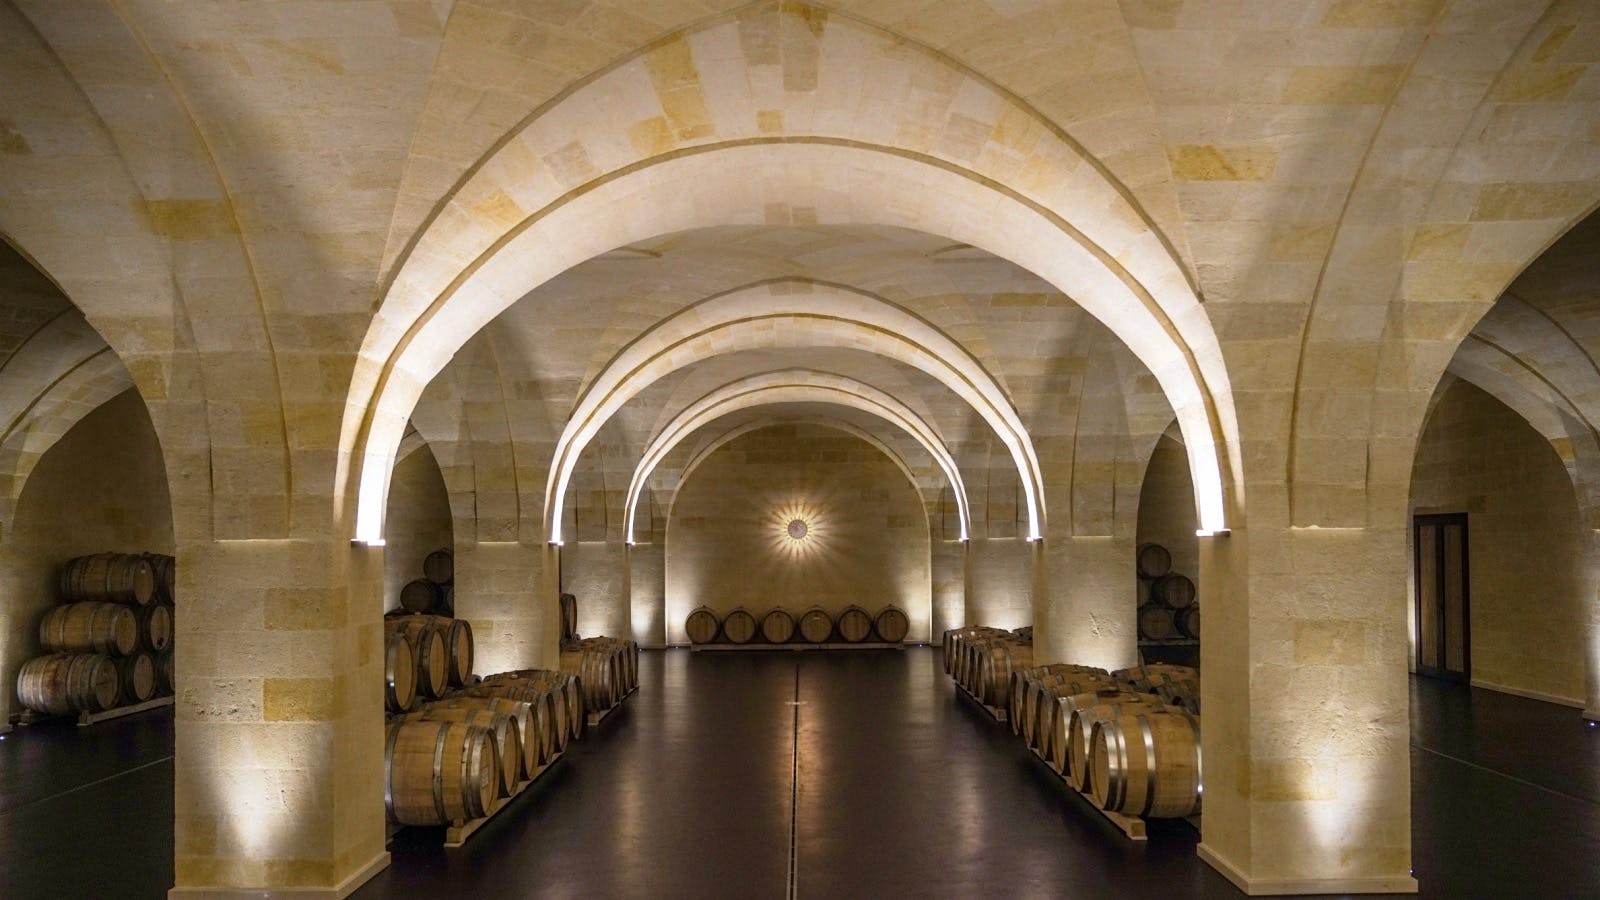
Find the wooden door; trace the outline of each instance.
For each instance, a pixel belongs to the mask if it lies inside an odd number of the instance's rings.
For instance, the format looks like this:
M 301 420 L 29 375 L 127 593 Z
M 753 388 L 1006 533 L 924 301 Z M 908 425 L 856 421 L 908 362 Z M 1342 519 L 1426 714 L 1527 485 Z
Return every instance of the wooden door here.
M 1465 681 L 1470 677 L 1470 631 L 1467 514 L 1419 515 L 1414 518 L 1414 567 L 1416 607 L 1417 669 L 1420 674 Z

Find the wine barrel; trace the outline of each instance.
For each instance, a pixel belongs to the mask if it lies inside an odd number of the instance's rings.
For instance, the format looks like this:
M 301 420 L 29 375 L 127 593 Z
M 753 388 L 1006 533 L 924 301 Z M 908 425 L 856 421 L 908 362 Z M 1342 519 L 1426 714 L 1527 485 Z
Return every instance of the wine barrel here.
M 463 687 L 469 682 L 472 673 L 475 651 L 475 645 L 470 624 L 467 620 L 438 616 L 431 617 L 436 627 L 442 631 L 446 651 L 447 681 L 450 687 Z
M 390 712 L 402 713 L 411 709 L 416 703 L 418 680 L 415 664 L 415 645 L 396 629 L 385 633 L 385 706 Z
M 153 602 L 156 596 L 155 574 L 150 561 L 140 554 L 102 553 L 70 559 L 60 571 L 57 588 L 65 601 L 93 601 L 112 602 L 142 606 Z
M 499 683 L 509 681 L 526 685 L 537 689 L 553 691 L 559 696 L 560 714 L 567 727 L 568 740 L 580 738 L 586 729 L 587 719 L 580 683 L 570 675 L 558 671 L 533 669 L 515 671 L 489 676 L 485 683 Z
M 1018 640 L 1028 643 L 1033 643 L 1033 626 L 1029 625 L 1016 628 L 1011 631 L 1012 636 Z
M 900 643 L 904 640 L 909 630 L 909 620 L 904 611 L 895 606 L 890 605 L 879 611 L 874 618 L 873 627 L 880 640 L 889 643 Z
M 1187 608 L 1195 603 L 1197 594 L 1195 583 L 1185 575 L 1170 573 L 1155 581 L 1151 587 L 1152 599 L 1174 609 Z
M 486 728 L 492 733 L 498 766 L 500 796 L 511 796 L 525 771 L 522 756 L 522 738 L 520 728 L 515 716 L 489 709 L 430 704 L 411 716 L 432 720 L 461 722 Z
M 444 587 L 427 579 L 418 579 L 406 583 L 399 592 L 399 600 L 402 608 L 413 613 L 429 613 L 440 609 L 444 603 Z
M 536 714 L 534 703 L 526 700 L 495 696 L 471 696 L 459 694 L 454 694 L 431 704 L 424 710 L 463 709 L 483 710 L 510 717 L 515 720 L 520 741 L 519 754 L 520 767 L 518 779 L 530 778 L 542 759 L 541 748 L 541 725 Z
M 819 644 L 825 642 L 833 633 L 834 624 L 832 616 L 820 607 L 814 606 L 803 613 L 799 620 L 798 629 L 803 639 L 811 644 Z
M 1088 762 L 1091 797 L 1101 808 L 1122 814 L 1158 818 L 1184 818 L 1200 813 L 1201 799 L 1200 725 L 1197 718 L 1182 710 L 1169 708 L 1161 710 L 1127 711 L 1100 720 L 1094 725 Z
M 120 701 L 118 705 L 129 705 L 142 703 L 151 699 L 156 693 L 158 685 L 158 678 L 154 659 L 147 653 L 140 652 L 127 657 L 116 660 L 115 664 L 118 674 Z
M 1009 703 L 1010 673 L 1015 669 L 1032 667 L 1032 645 L 1014 641 L 999 640 L 992 644 L 979 661 L 980 673 L 978 679 L 979 689 L 973 690 L 983 702 L 991 706 L 1006 707 Z
M 573 593 L 562 592 L 558 600 L 561 624 L 561 631 L 559 643 L 562 648 L 569 648 L 580 640 L 577 630 L 578 618 L 577 598 Z
M 582 691 L 584 708 L 598 712 L 608 709 L 615 704 L 618 694 L 614 678 L 614 671 L 607 654 L 597 650 L 580 649 L 560 652 L 561 671 L 578 677 Z
M 1154 543 L 1146 543 L 1138 546 L 1136 553 L 1136 563 L 1138 575 L 1145 578 L 1152 579 L 1158 578 L 1170 572 L 1172 562 L 1170 553 L 1164 546 Z
M 119 676 L 112 659 L 101 654 L 57 653 L 31 659 L 24 663 L 18 675 L 17 694 L 23 706 L 41 713 L 63 715 L 79 712 L 100 712 L 116 705 L 119 693 Z
M 764 638 L 769 642 L 775 644 L 787 643 L 793 636 L 795 632 L 795 620 L 791 614 L 779 607 L 768 612 L 761 620 L 761 631 Z
M 716 615 L 709 607 L 701 606 L 692 611 L 685 620 L 685 631 L 691 643 L 698 644 L 711 643 L 717 637 L 721 624 Z
M 1141 578 L 1136 578 L 1136 585 L 1137 607 L 1142 608 L 1148 605 L 1152 602 L 1152 593 L 1151 588 L 1153 581 L 1149 579 Z
M 465 696 L 498 697 L 529 702 L 535 706 L 534 715 L 538 717 L 541 704 L 548 730 L 541 729 L 541 762 L 548 762 L 573 739 L 581 736 L 586 720 L 578 681 L 562 673 L 545 670 L 520 670 L 515 672 L 492 675 L 479 684 L 455 693 L 453 697 Z
M 422 699 L 436 699 L 444 696 L 449 680 L 449 657 L 444 630 L 438 627 L 434 618 L 427 616 L 403 616 L 384 620 L 386 629 L 400 633 L 411 643 L 417 676 L 417 694 Z
M 1092 787 L 1092 772 L 1087 763 L 1095 725 L 1099 722 L 1124 714 L 1165 709 L 1166 705 L 1157 697 L 1143 694 L 1141 699 L 1120 699 L 1072 710 L 1066 719 L 1065 734 L 1065 755 L 1061 772 L 1072 785 L 1081 791 L 1088 792 Z
M 1153 693 L 1154 688 L 1171 680 L 1190 681 L 1199 682 L 1199 671 L 1193 667 L 1167 663 L 1151 663 L 1119 670 L 1112 673 L 1113 678 L 1137 690 Z
M 1086 691 L 1066 691 L 1053 693 L 1048 699 L 1049 711 L 1043 714 L 1040 724 L 1040 751 L 1048 763 L 1057 773 L 1070 777 L 1072 770 L 1069 736 L 1072 714 L 1077 710 L 1114 703 L 1153 703 L 1158 699 L 1151 695 L 1138 693 L 1103 682 L 1104 686 Z
M 1117 686 L 1108 672 L 1087 667 L 1075 667 L 1036 674 L 1027 680 L 1021 710 L 1023 721 L 1021 734 L 1028 744 L 1045 752 L 1048 746 L 1046 742 L 1057 696 L 1076 694 Z
M 757 623 L 755 617 L 741 606 L 729 612 L 723 619 L 722 628 L 723 635 L 731 642 L 735 644 L 746 644 L 755 636 L 757 629 Z
M 175 693 L 174 653 L 170 648 L 157 658 L 157 669 L 159 677 L 160 690 L 163 695 Z
M 1175 622 L 1180 633 L 1189 638 L 1200 639 L 1200 607 L 1196 604 L 1187 607 L 1175 615 Z
M 139 644 L 139 626 L 133 611 L 124 605 L 108 602 L 78 602 L 54 607 L 47 612 L 40 624 L 38 635 L 41 646 L 49 651 L 80 653 L 101 653 L 113 656 L 126 656 L 134 652 Z
M 839 615 L 837 619 L 838 632 L 843 641 L 851 643 L 863 642 L 871 632 L 872 621 L 866 611 L 858 606 L 852 605 L 845 608 Z
M 442 548 L 429 553 L 424 559 L 422 566 L 424 577 L 429 581 L 437 585 L 448 585 L 453 583 L 453 553 L 450 549 Z
M 155 600 L 160 603 L 171 604 L 175 602 L 175 558 L 169 555 L 143 554 L 151 565 L 155 588 Z
M 955 677 L 964 642 L 969 639 L 988 633 L 996 633 L 1000 630 L 982 626 L 967 626 L 960 628 L 946 630 L 943 635 L 942 653 L 945 672 Z
M 1138 610 L 1137 618 L 1140 637 L 1149 640 L 1165 640 L 1172 637 L 1174 630 L 1174 622 L 1173 611 L 1168 607 L 1151 604 Z
M 388 728 L 385 749 L 386 790 L 385 805 L 390 821 L 400 825 L 434 826 L 485 817 L 500 789 L 501 779 L 491 730 L 462 722 L 407 719 L 396 720 Z
M 173 630 L 172 609 L 162 601 L 148 606 L 135 608 L 134 613 L 138 628 L 140 644 L 144 649 L 153 653 L 159 653 L 167 649 L 171 642 Z

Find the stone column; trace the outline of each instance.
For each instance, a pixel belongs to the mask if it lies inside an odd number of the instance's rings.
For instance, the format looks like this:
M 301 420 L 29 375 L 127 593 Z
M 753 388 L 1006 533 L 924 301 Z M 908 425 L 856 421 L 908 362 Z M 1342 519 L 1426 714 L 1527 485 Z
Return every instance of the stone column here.
M 637 543 L 627 547 L 627 558 L 632 638 L 643 647 L 657 648 L 666 646 L 669 629 L 665 599 L 665 547 L 659 543 Z M 682 619 L 688 612 L 679 614 L 678 628 L 682 627 Z
M 262 891 L 297 889 L 342 896 L 387 864 L 383 802 L 383 719 L 382 550 L 319 538 L 182 542 L 177 551 L 175 803 L 175 897 L 260 896 Z
M 982 538 L 969 541 L 966 554 L 965 609 L 965 624 L 1013 628 L 1033 624 L 1033 544 L 1021 538 Z
M 959 541 L 931 541 L 931 573 L 932 593 L 931 640 L 938 641 L 945 630 L 965 626 L 965 615 L 966 557 L 967 544 Z
M 525 668 L 558 668 L 560 628 L 559 595 L 559 547 L 518 542 L 458 542 L 455 553 L 455 614 L 471 622 L 475 641 L 476 671 L 481 674 Z
M 568 541 L 561 548 L 561 591 L 574 594 L 578 602 L 578 633 L 585 637 L 603 636 L 628 637 L 633 631 L 630 597 L 631 577 L 627 544 L 618 541 Z
M 1410 869 L 1409 705 L 1407 676 L 1406 579 L 1408 570 L 1403 529 L 1349 528 L 1260 528 L 1200 540 L 1201 579 L 1208 589 L 1201 643 L 1205 795 L 1200 856 L 1248 893 L 1334 893 L 1415 891 Z
M 1052 535 L 1042 542 L 1041 576 L 1034 600 L 1036 629 L 1033 659 L 1039 664 L 1063 662 L 1099 666 L 1112 670 L 1137 663 L 1137 599 L 1134 568 L 1134 540 L 1128 537 Z

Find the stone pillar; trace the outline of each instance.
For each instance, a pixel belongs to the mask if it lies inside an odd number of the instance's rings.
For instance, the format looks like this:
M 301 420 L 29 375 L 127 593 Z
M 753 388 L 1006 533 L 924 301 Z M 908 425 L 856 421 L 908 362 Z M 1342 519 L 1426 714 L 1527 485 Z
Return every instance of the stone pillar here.
M 633 631 L 629 598 L 631 578 L 627 545 L 621 541 L 569 541 L 561 547 L 561 591 L 573 594 L 578 602 L 577 632 L 584 637 L 606 636 L 629 637 Z
M 1251 894 L 1388 892 L 1415 891 L 1410 869 L 1409 706 L 1407 663 L 1405 534 L 1400 528 L 1279 528 L 1200 539 L 1201 575 L 1207 594 L 1201 644 L 1205 797 L 1199 856 Z
M 665 545 L 658 543 L 638 543 L 627 547 L 632 638 L 643 647 L 656 648 L 663 647 L 667 644 L 668 625 L 665 601 Z
M 966 543 L 958 541 L 931 541 L 931 573 L 932 595 L 931 640 L 938 641 L 945 630 L 965 626 Z
M 965 624 L 1012 628 L 1033 624 L 1033 545 L 1021 538 L 993 538 L 969 540 L 966 553 Z
M 559 602 L 560 547 L 517 542 L 458 542 L 455 553 L 455 614 L 470 621 L 475 639 L 476 671 L 481 674 L 525 668 L 559 668 L 560 613 Z
M 1600 531 L 1582 527 L 1579 543 L 1581 566 L 1578 580 L 1582 593 L 1586 629 L 1585 650 L 1585 705 L 1582 716 L 1589 721 L 1600 721 Z
M 324 539 L 233 540 L 180 544 L 177 551 L 175 803 L 175 897 L 251 896 L 292 889 L 343 896 L 387 865 L 383 801 L 383 551 Z
M 1043 542 L 1039 586 L 1034 593 L 1035 629 L 1034 659 L 1037 664 L 1065 662 L 1115 669 L 1137 664 L 1137 598 L 1134 568 L 1135 541 L 1129 537 L 1052 535 Z

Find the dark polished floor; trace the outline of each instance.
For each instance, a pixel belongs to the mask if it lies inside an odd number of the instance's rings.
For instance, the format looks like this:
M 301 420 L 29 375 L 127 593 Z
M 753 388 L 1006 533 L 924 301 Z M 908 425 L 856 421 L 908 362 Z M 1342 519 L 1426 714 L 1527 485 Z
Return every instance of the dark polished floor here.
M 393 847 L 393 865 L 357 893 L 357 900 L 433 897 L 516 898 L 615 897 L 1236 897 L 1233 887 L 1193 856 L 1196 834 L 1182 823 L 1154 828 L 1149 844 L 1131 844 L 1088 811 L 1011 738 L 953 690 L 932 649 L 850 653 L 646 653 L 641 666 L 642 690 L 513 806 L 458 851 L 442 852 L 434 835 L 406 834 Z M 1584 728 L 1573 709 L 1419 679 L 1413 682 L 1413 855 L 1423 897 L 1600 897 L 1600 729 Z M 161 897 L 171 882 L 171 718 L 162 711 L 83 729 L 57 724 L 18 730 L 0 742 L 0 898 Z

